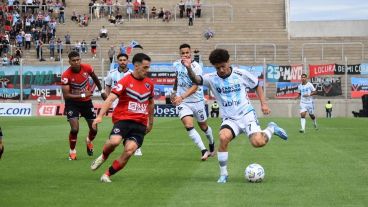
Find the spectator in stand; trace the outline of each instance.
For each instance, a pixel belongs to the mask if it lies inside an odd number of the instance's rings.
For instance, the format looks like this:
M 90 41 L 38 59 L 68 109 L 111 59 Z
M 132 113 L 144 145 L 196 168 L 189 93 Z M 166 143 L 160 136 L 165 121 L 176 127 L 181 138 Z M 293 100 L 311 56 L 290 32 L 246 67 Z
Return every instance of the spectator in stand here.
M 195 4 L 195 8 L 196 14 L 195 12 L 196 17 L 200 18 L 201 16 L 201 5 L 202 5 L 200 1 L 201 0 L 197 0 L 197 2 Z
M 143 16 L 146 14 L 146 4 L 144 0 L 141 0 L 140 4 L 141 2 L 140 7 L 140 11 Z
M 190 13 L 192 10 L 193 4 L 192 0 L 186 0 L 185 4 L 186 12 L 187 17 L 189 18 Z
M 102 26 L 102 29 L 101 27 L 99 37 L 102 38 L 107 38 L 107 40 L 109 40 L 108 31 L 105 27 L 106 26 Z
M 65 11 L 64 6 L 61 6 L 59 9 L 59 15 L 58 19 L 60 24 L 62 23 L 65 24 L 64 11 L 64 9 Z
M 23 53 L 21 48 L 19 47 L 18 47 L 15 52 L 13 57 L 12 64 L 15 65 L 20 65 L 20 60 L 22 57 Z
M 138 0 L 135 0 L 133 3 L 134 17 L 137 18 L 138 18 L 139 14 L 140 2 L 139 4 Z
M 171 12 L 168 10 L 167 9 L 164 13 L 163 19 L 164 23 L 166 20 L 167 24 L 170 20 L 171 18 Z
M 58 37 L 57 44 L 57 58 L 56 56 L 55 61 L 59 61 L 61 60 L 61 56 L 63 53 L 64 45 L 61 39 L 59 38 Z
M 18 46 L 18 47 L 22 47 L 23 45 L 23 38 L 21 34 L 22 33 L 18 33 L 18 35 L 16 37 L 16 42 Z
M 157 10 L 155 6 L 153 6 L 151 10 L 151 18 L 156 18 L 157 16 Z
M 118 11 L 115 17 L 116 21 L 116 24 L 122 24 L 123 22 L 123 17 L 121 13 L 119 12 Z
M 180 0 L 180 2 L 178 4 L 180 16 L 180 18 L 183 18 L 184 16 L 185 6 L 185 2 L 184 4 L 183 0 Z
M 188 25 L 191 26 L 193 26 L 193 21 L 194 15 L 192 11 L 189 13 L 189 21 Z
M 30 49 L 31 45 L 32 36 L 28 30 L 25 35 L 25 49 Z
M 74 48 L 74 50 L 78 52 L 79 54 L 81 50 L 81 44 L 78 39 L 75 43 Z
M 4 54 L 2 58 L 2 66 L 6 66 L 10 65 L 10 62 L 7 56 L 7 54 Z
M 54 58 L 55 44 L 55 39 L 52 37 L 49 41 L 49 45 L 50 55 L 50 59 L 53 60 Z
M 116 54 L 116 53 L 115 49 L 113 45 L 112 44 L 109 50 L 108 49 L 108 54 L 110 61 L 110 63 L 112 63 L 114 58 Z
M 132 5 L 131 1 L 130 1 L 126 3 L 126 8 L 127 16 L 130 18 L 132 14 L 133 8 L 133 3 Z
M 77 14 L 75 10 L 75 8 L 72 13 L 71 20 L 72 21 L 77 21 L 78 17 L 77 18 Z
M 164 14 L 164 10 L 161 6 L 159 13 L 158 14 L 158 18 L 162 18 L 163 20 Z
M 82 40 L 81 45 L 81 52 L 86 54 L 87 52 L 87 44 L 85 40 Z
M 100 13 L 101 5 L 98 1 L 94 3 L 94 12 L 95 18 L 100 19 Z
M 71 46 L 71 37 L 68 31 L 67 34 L 64 36 L 65 40 L 65 41 L 67 52 L 70 52 L 71 48 L 70 44 Z
M 97 43 L 95 39 L 93 38 L 90 44 L 91 48 L 91 52 L 94 60 L 96 58 L 97 48 Z

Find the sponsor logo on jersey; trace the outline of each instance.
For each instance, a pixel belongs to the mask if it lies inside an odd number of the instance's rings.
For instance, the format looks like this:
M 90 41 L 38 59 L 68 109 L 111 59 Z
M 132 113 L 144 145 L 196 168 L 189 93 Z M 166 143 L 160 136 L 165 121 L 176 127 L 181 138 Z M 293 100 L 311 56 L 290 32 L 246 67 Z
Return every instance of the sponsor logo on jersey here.
M 139 103 L 130 101 L 128 105 L 128 110 L 129 110 L 135 113 L 141 113 L 145 114 L 146 113 L 147 105 L 148 104 Z
M 241 85 L 239 84 L 234 84 L 236 85 L 228 86 L 220 87 L 216 87 L 217 92 L 221 94 L 221 93 L 225 94 L 235 92 L 237 92 L 241 90 Z

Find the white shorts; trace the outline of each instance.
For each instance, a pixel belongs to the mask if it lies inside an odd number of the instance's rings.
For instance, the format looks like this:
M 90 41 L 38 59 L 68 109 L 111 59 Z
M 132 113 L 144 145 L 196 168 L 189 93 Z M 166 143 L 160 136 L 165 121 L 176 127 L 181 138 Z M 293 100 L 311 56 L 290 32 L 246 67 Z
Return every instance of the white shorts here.
M 309 104 L 304 103 L 300 103 L 300 113 L 307 112 L 309 113 L 307 114 L 314 115 L 314 104 L 312 103 L 307 103 Z
M 177 107 L 178 112 L 179 110 L 179 115 L 180 119 L 181 119 L 186 116 L 192 116 L 196 118 L 198 122 L 203 122 L 207 120 L 207 114 L 205 110 L 205 106 L 203 101 L 199 101 L 201 102 L 191 103 L 182 103 L 178 106 Z
M 239 135 L 241 133 L 245 133 L 248 137 L 252 134 L 257 132 L 261 132 L 262 131 L 258 121 L 257 116 L 254 110 L 253 110 L 249 112 L 241 118 L 236 120 L 235 119 L 225 118 L 222 123 L 221 125 L 221 129 L 224 125 L 228 125 L 233 130 L 235 137 Z

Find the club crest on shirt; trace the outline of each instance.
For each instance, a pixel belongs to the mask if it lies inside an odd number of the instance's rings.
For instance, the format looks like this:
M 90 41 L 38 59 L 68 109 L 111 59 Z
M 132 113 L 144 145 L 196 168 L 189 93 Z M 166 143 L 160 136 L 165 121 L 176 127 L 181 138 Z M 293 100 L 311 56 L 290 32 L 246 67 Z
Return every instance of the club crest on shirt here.
M 150 89 L 150 84 L 149 83 L 145 83 L 145 87 L 148 89 Z
M 132 88 L 133 86 L 133 84 L 128 85 Z
M 85 71 L 82 75 L 84 76 L 82 77 L 86 77 L 84 78 L 88 77 L 88 75 Z

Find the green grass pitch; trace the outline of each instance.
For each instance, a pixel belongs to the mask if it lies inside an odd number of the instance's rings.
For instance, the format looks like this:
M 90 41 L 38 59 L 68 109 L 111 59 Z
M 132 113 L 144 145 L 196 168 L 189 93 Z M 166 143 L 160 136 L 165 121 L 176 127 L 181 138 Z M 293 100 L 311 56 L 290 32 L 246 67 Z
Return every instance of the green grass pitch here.
M 225 184 L 216 184 L 219 172 L 217 157 L 211 158 L 205 162 L 200 162 L 200 152 L 188 137 L 178 118 L 156 118 L 153 131 L 145 138 L 142 157 L 132 157 L 126 168 L 113 176 L 110 184 L 100 183 L 99 178 L 106 169 L 122 150 L 119 146 L 106 163 L 94 173 L 89 168 L 90 164 L 101 152 L 102 146 L 112 127 L 110 119 L 106 118 L 99 126 L 99 132 L 95 141 L 95 153 L 93 157 L 87 157 L 84 140 L 87 134 L 87 127 L 85 121 L 81 119 L 81 127 L 77 147 L 78 161 L 68 161 L 68 138 L 69 125 L 64 117 L 42 118 L 17 118 L 1 117 L 0 122 L 4 134 L 5 152 L 0 163 L 0 207 L 36 207 L 79 206 L 83 207 L 120 206 L 267 206 L 311 206 L 316 207 L 337 206 L 362 207 L 368 205 L 368 119 L 359 118 L 343 119 L 345 118 L 319 119 L 319 132 L 313 129 L 309 118 L 307 122 L 306 134 L 299 134 L 299 119 L 275 119 L 271 118 L 259 119 L 263 129 L 269 121 L 275 121 L 289 132 L 289 140 L 286 142 L 275 136 L 265 147 L 256 149 L 250 145 L 245 135 L 238 136 L 229 146 L 229 182 Z M 244 172 L 247 165 L 255 162 L 260 164 L 264 167 L 266 175 L 263 183 L 249 183 L 245 181 Z M 220 119 L 209 119 L 209 123 L 212 127 L 217 141 Z M 207 142 L 202 132 L 200 132 L 207 146 Z

